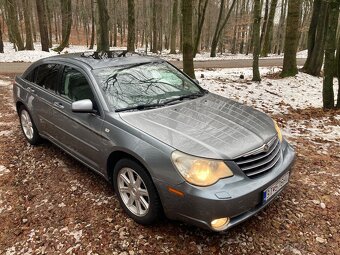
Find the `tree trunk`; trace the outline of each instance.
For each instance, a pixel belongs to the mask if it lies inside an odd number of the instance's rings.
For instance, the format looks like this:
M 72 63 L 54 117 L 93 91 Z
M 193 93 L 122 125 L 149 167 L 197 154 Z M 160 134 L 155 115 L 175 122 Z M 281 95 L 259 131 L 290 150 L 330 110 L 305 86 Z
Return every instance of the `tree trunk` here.
M 4 53 L 4 47 L 2 35 L 2 26 L 0 22 L 0 53 Z
M 267 57 L 270 52 L 272 38 L 273 32 L 274 20 L 277 4 L 278 0 L 272 0 L 270 8 L 266 30 L 264 39 L 262 52 L 262 56 Z
M 95 19 L 94 0 L 91 0 L 91 34 L 90 45 L 89 49 L 93 49 L 94 48 L 95 34 Z
M 317 76 L 320 74 L 322 67 L 324 56 L 325 39 L 326 35 L 326 31 L 328 16 L 328 9 L 329 5 L 328 2 L 324 2 L 320 0 L 315 0 L 313 7 L 313 11 L 312 18 L 308 34 L 308 54 L 307 59 L 303 68 L 303 71 L 309 74 Z
M 135 50 L 135 4 L 134 0 L 128 0 L 128 35 L 127 46 L 127 50 L 130 52 L 134 52 Z
M 25 49 L 23 41 L 21 35 L 20 36 L 19 26 L 17 14 L 17 10 L 16 1 L 14 0 L 8 0 L 4 3 L 6 3 L 6 5 L 8 13 L 8 18 L 7 22 L 8 26 L 8 30 L 10 34 L 10 36 L 17 47 L 19 51 Z
M 288 5 L 288 10 L 287 21 L 285 41 L 284 52 L 283 69 L 281 75 L 281 77 L 295 76 L 298 72 L 296 58 L 298 44 L 299 36 L 299 28 L 296 27 L 296 24 L 299 24 L 300 15 L 301 1 L 299 0 L 289 0 Z
M 269 0 L 265 0 L 265 6 L 264 17 L 262 27 L 260 41 L 260 48 L 262 49 L 263 44 L 264 40 L 264 38 L 266 31 L 268 19 L 269 7 Z M 262 9 L 262 4 L 261 7 Z
M 39 26 L 41 42 L 42 50 L 43 51 L 49 52 L 49 41 L 48 34 L 47 21 L 45 4 L 45 0 L 36 0 L 37 13 Z
M 324 69 L 323 92 L 323 109 L 329 109 L 334 108 L 334 102 L 333 79 L 337 72 L 337 67 L 335 59 L 336 41 L 336 37 L 339 15 L 339 4 L 338 0 L 334 0 L 329 3 L 329 21 L 327 27 L 325 47 L 325 60 Z
M 49 4 L 49 1 L 46 0 L 45 3 L 45 5 L 46 9 L 45 9 L 48 25 L 48 41 L 49 45 L 48 43 L 49 48 L 52 48 L 52 40 L 53 34 L 52 27 L 51 16 L 52 16 Z
M 60 52 L 66 47 L 69 45 L 69 40 L 71 31 L 72 23 L 72 7 L 71 0 L 61 0 L 61 4 L 62 24 L 62 41 L 60 45 L 56 48 L 54 50 L 58 52 Z
M 260 36 L 261 16 L 261 0 L 253 0 L 255 1 L 254 10 L 254 16 L 253 31 L 252 35 L 253 47 L 253 81 L 261 81 L 261 79 L 259 69 L 259 64 L 260 44 Z
M 157 36 L 157 10 L 158 12 L 157 4 L 158 6 L 157 2 L 160 0 L 153 0 L 152 7 L 152 51 L 153 53 L 157 53 L 157 47 L 158 43 Z
M 192 0 L 186 0 L 182 2 L 182 11 L 183 33 L 183 68 L 184 72 L 190 76 L 191 78 L 195 79 L 195 75 L 193 61 L 193 45 L 192 26 L 193 4 Z
M 208 6 L 208 0 L 205 0 L 203 7 L 201 7 L 202 1 L 202 0 L 199 1 L 198 10 L 198 17 L 197 30 L 195 36 L 194 46 L 193 53 L 193 57 L 196 57 L 198 50 L 199 43 L 201 38 L 202 30 L 205 18 L 207 6 Z
M 337 72 L 338 84 L 338 88 L 337 103 L 336 108 L 339 109 L 340 109 L 340 34 L 339 34 L 337 50 L 336 60 L 337 62 Z M 0 44 L 1 42 L 1 37 L 0 39 Z M 1 48 L 1 43 L 0 45 L 0 50 Z
M 34 50 L 33 40 L 31 27 L 30 16 L 32 13 L 29 11 L 31 10 L 30 5 L 30 1 L 28 0 L 22 0 L 24 14 L 25 32 L 26 38 L 26 42 L 25 49 L 28 50 Z
M 172 23 L 171 32 L 171 36 L 170 41 L 171 39 L 170 46 L 170 54 L 176 54 L 176 38 L 177 34 L 178 20 L 178 0 L 174 0 L 172 14 Z
M 225 26 L 229 19 L 233 9 L 235 5 L 237 0 L 233 0 L 233 1 L 225 18 L 222 24 L 221 24 L 224 6 L 224 0 L 221 0 L 221 4 L 218 21 L 216 27 L 212 42 L 211 46 L 211 50 L 210 57 L 216 57 L 216 51 L 221 34 Z
M 283 50 L 284 41 L 285 35 L 285 20 L 286 16 L 287 4 L 288 0 L 282 0 L 281 12 L 279 24 L 278 28 L 278 32 L 277 39 L 278 37 L 277 48 L 277 54 L 280 56 Z
M 98 29 L 97 33 L 99 36 L 98 35 L 97 51 L 100 52 L 105 51 L 109 51 L 109 28 L 108 24 L 109 18 L 108 12 L 106 4 L 106 0 L 97 0 L 98 12 Z

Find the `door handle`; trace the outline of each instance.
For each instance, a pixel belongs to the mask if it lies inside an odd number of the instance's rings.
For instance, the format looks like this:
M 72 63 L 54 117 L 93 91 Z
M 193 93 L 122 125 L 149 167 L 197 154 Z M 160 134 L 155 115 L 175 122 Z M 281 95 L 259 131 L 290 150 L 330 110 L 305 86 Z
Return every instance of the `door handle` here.
M 64 107 L 62 103 L 58 102 L 54 102 L 53 105 L 58 108 L 60 109 L 64 109 Z
M 28 86 L 27 90 L 32 93 L 35 93 L 35 90 L 33 88 L 29 87 Z

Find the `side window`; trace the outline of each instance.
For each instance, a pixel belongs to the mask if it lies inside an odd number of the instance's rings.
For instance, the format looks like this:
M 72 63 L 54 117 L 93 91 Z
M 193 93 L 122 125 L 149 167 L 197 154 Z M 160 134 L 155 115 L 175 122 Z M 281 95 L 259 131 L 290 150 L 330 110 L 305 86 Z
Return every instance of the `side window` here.
M 36 70 L 39 68 L 36 68 L 34 69 L 30 72 L 24 77 L 23 78 L 28 81 L 33 82 L 35 81 L 35 76 Z
M 35 83 L 40 86 L 46 89 L 54 91 L 56 88 L 58 81 L 58 74 L 60 66 L 59 64 L 43 64 L 38 67 L 35 71 Z
M 82 73 L 75 69 L 67 66 L 65 66 L 63 73 L 60 94 L 72 100 L 72 101 L 76 101 L 84 99 L 90 99 L 94 104 L 94 96 L 89 83 L 88 82 L 86 78 Z

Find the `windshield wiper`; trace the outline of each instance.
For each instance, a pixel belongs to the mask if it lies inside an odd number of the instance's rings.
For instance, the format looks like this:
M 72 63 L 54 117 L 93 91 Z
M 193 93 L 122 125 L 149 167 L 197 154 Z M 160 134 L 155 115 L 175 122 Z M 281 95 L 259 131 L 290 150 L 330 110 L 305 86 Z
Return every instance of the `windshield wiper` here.
M 120 112 L 132 110 L 141 110 L 153 108 L 161 107 L 165 105 L 164 103 L 156 103 L 152 104 L 142 104 L 134 106 L 127 107 L 114 110 L 116 111 L 114 112 Z
M 202 96 L 206 94 L 208 92 L 204 91 L 201 91 L 196 93 L 184 95 L 171 99 L 164 101 L 163 104 L 169 104 L 176 101 L 183 101 L 185 99 L 194 99 Z

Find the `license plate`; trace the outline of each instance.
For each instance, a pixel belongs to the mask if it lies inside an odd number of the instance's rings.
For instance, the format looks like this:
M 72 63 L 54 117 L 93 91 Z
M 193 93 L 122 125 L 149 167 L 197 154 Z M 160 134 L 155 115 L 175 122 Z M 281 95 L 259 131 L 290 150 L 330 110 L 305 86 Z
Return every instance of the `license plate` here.
M 289 172 L 288 172 L 278 180 L 265 190 L 263 192 L 263 202 L 266 202 L 274 195 L 279 191 L 288 183 L 289 177 Z

